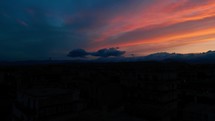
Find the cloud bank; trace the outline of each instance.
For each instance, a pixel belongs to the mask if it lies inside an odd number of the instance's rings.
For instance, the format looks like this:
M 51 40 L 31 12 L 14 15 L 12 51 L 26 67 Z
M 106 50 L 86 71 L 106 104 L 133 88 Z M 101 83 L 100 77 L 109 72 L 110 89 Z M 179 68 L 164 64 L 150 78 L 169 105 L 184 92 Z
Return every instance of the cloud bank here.
M 87 52 L 83 49 L 75 49 L 68 53 L 70 54 L 66 55 L 69 57 L 76 58 L 86 58 L 84 57 L 89 56 L 104 57 L 117 57 L 121 56 L 125 54 L 125 51 L 118 50 L 120 49 L 118 48 L 103 48 L 105 49 L 101 49 L 95 52 Z

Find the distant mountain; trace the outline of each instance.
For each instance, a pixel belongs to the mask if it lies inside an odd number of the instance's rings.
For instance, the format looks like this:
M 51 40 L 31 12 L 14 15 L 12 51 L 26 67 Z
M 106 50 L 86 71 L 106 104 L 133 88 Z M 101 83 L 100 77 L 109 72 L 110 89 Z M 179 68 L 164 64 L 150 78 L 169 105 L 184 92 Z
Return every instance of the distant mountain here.
M 209 52 L 199 53 L 183 54 L 175 53 L 171 53 L 163 52 L 151 54 L 147 56 L 137 57 L 127 57 L 109 58 L 100 58 L 96 60 L 93 61 L 96 62 L 130 62 L 147 61 L 152 61 L 169 62 L 179 62 L 196 63 L 215 63 L 215 51 L 207 51 Z
M 135 57 L 106 57 L 95 59 L 89 60 L 91 59 L 86 59 L 68 60 L 46 60 L 38 61 L 34 60 L 30 61 L 0 61 L 0 65 L 4 65 L 8 66 L 13 65 L 11 66 L 18 65 L 35 65 L 40 64 L 38 65 L 45 64 L 54 64 L 73 63 L 99 63 L 118 62 L 132 62 L 149 61 L 168 62 L 177 62 L 196 63 L 204 63 L 208 64 L 212 63 L 215 64 L 215 51 L 207 51 L 209 52 L 191 54 L 187 54 L 171 53 L 163 52 L 151 54 L 147 56 Z
M 140 61 L 175 61 L 180 62 L 197 63 L 215 63 L 215 51 L 208 51 L 208 52 L 192 54 L 185 54 L 171 53 L 167 53 L 165 52 L 152 54 L 144 57 L 140 57 L 139 60 Z

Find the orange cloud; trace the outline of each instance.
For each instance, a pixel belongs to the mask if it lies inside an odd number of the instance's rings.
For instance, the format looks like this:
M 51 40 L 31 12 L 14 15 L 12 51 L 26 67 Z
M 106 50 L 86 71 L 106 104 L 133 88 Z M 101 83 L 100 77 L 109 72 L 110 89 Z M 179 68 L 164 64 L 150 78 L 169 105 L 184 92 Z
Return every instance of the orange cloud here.
M 176 42 L 180 43 L 180 40 L 185 40 L 184 44 L 199 43 L 207 41 L 212 41 L 213 39 L 207 37 L 208 35 L 215 34 L 215 28 L 214 30 L 215 24 L 213 18 L 215 21 L 215 1 L 211 0 L 200 1 L 190 0 L 180 0 L 173 2 L 170 0 L 158 1 L 152 5 L 151 5 L 146 8 L 139 6 L 131 12 L 127 13 L 125 12 L 116 17 L 109 20 L 107 24 L 103 28 L 98 37 L 94 41 L 98 46 L 98 48 L 102 46 L 102 47 L 106 46 L 128 47 L 147 44 L 155 44 L 169 42 L 179 40 Z M 141 31 L 145 34 L 144 32 L 148 30 L 155 30 L 147 35 L 141 36 Z M 183 23 L 189 23 L 183 27 L 179 27 L 173 25 L 179 24 L 183 25 Z M 169 26 L 174 26 L 166 31 L 162 32 L 162 29 L 168 28 Z M 139 31 L 136 35 L 129 34 L 135 31 Z M 204 36 L 205 37 L 200 40 L 196 38 Z M 194 38 L 199 41 L 190 41 Z

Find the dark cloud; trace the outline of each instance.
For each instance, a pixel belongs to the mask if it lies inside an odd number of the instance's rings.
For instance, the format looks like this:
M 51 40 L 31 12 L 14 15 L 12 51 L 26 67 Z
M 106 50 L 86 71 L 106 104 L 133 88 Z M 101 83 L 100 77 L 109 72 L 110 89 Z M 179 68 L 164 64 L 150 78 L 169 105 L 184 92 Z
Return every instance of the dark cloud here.
M 75 49 L 70 52 L 69 53 L 67 56 L 75 58 L 80 57 L 82 58 L 88 56 L 104 57 L 118 57 L 123 55 L 127 52 L 119 50 L 119 48 L 103 48 L 105 49 L 101 49 L 95 52 L 88 52 L 83 49 Z
M 88 55 L 90 54 L 83 49 L 75 49 L 70 52 L 69 53 L 67 56 L 76 58 L 77 57 L 82 57 L 82 58 L 87 56 Z
M 125 51 L 121 51 L 117 49 L 119 48 L 107 48 L 109 49 L 106 48 L 104 49 L 98 50 L 97 52 L 91 53 L 91 55 L 101 57 L 108 57 L 113 56 L 117 57 L 118 56 L 122 56 L 124 53 L 125 55 Z

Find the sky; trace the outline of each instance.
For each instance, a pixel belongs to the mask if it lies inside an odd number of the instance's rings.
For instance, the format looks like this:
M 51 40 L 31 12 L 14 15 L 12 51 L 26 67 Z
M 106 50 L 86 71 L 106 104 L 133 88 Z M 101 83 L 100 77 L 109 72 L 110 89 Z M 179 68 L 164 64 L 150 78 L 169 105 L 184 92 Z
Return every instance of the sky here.
M 22 60 L 47 59 L 51 57 L 55 59 L 65 59 L 70 51 L 79 49 L 83 49 L 89 52 L 95 52 L 99 50 L 110 50 L 116 48 L 126 52 L 124 56 L 136 55 L 137 56 L 142 56 L 153 53 L 160 52 L 193 53 L 215 50 L 215 0 L 0 0 L 0 60 Z

